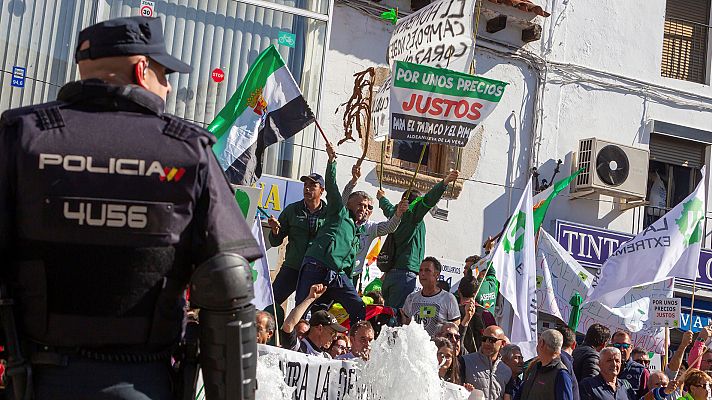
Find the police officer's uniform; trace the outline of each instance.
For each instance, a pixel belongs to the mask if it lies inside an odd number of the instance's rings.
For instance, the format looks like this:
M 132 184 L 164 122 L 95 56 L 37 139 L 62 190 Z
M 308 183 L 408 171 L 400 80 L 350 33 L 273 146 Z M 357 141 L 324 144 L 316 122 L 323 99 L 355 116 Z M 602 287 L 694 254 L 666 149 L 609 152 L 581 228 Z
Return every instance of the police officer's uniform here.
M 31 360 L 36 399 L 165 399 L 174 397 L 168 372 L 172 351 L 180 339 L 184 314 L 184 291 L 190 282 L 192 306 L 200 307 L 201 361 L 208 398 L 231 398 L 236 392 L 249 399 L 254 391 L 255 348 L 254 309 L 249 305 L 252 287 L 247 262 L 262 256 L 210 147 L 214 138 L 201 128 L 164 113 L 164 100 L 136 85 L 116 86 L 97 80 L 70 82 L 60 90 L 58 101 L 4 112 L 0 127 L 0 269 L 2 282 L 12 286 L 18 328 L 26 356 Z M 77 60 L 135 54 L 146 55 L 171 71 L 188 72 L 190 67 L 165 53 L 160 19 L 134 17 L 111 20 L 90 27 L 80 33 L 79 43 L 90 39 L 90 49 L 77 52 Z M 240 361 L 239 344 L 248 355 Z

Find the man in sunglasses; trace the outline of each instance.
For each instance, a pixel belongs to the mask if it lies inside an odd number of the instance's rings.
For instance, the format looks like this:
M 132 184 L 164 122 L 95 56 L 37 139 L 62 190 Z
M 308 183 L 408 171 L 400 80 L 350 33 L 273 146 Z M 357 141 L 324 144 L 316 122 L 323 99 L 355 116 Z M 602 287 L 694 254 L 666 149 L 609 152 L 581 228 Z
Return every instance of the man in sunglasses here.
M 354 286 L 357 287 L 363 268 L 365 260 L 371 245 L 372 241 L 378 237 L 387 235 L 393 233 L 399 225 L 403 213 L 408 210 L 409 205 L 406 200 L 402 200 L 398 205 L 394 214 L 387 220 L 380 222 L 368 221 L 373 211 L 373 200 L 365 191 L 353 191 L 361 175 L 360 165 L 356 164 L 352 168 L 352 178 L 345 186 L 342 193 L 342 200 L 348 209 L 355 218 L 354 220 L 357 226 L 363 226 L 364 234 L 359 236 L 360 244 L 360 251 L 356 254 L 354 263 L 351 269 L 347 272 L 352 279 Z
M 461 373 L 464 383 L 470 383 L 474 388 L 483 392 L 485 400 L 500 400 L 504 397 L 506 385 L 510 380 L 512 376 L 512 371 L 500 358 L 500 350 L 504 346 L 506 337 L 503 331 L 499 326 L 491 325 L 483 330 L 481 346 L 477 352 L 467 354 L 460 357 Z
M 632 400 L 640 399 L 647 391 L 647 384 L 650 373 L 645 366 L 633 360 L 631 356 L 633 349 L 629 334 L 623 331 L 617 331 L 613 336 L 611 340 L 611 346 L 620 350 L 622 359 L 622 364 L 620 372 L 618 376 L 620 380 L 625 381 L 629 384 L 628 391 L 628 397 Z

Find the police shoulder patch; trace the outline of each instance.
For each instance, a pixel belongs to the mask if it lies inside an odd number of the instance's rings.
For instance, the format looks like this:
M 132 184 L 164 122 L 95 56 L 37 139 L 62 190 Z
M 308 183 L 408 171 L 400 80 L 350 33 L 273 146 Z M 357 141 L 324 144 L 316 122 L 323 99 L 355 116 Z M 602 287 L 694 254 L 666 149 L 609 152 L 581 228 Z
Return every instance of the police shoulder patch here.
M 41 110 L 46 110 L 54 108 L 58 108 L 67 105 L 67 102 L 58 101 L 49 102 L 40 104 L 21 107 L 4 111 L 0 119 L 0 124 L 5 125 L 10 125 L 16 122 L 20 118 L 24 116 L 35 114 Z
M 215 143 L 216 140 L 214 136 L 199 126 L 172 115 L 164 114 L 161 116 L 167 123 L 165 127 L 164 126 L 163 134 L 184 141 L 199 140 L 205 146 L 210 146 Z

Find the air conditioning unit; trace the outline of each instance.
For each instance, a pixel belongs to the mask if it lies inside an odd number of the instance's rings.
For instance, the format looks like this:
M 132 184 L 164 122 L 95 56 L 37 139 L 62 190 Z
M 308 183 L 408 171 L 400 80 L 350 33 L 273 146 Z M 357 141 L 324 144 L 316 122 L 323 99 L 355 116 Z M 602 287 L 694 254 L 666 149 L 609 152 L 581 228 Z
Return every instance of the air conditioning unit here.
M 576 179 L 573 191 L 583 195 L 598 193 L 629 200 L 641 200 L 646 197 L 647 179 L 649 160 L 649 154 L 648 150 L 618 144 L 594 138 L 580 139 L 577 157 L 577 169 L 583 169 Z

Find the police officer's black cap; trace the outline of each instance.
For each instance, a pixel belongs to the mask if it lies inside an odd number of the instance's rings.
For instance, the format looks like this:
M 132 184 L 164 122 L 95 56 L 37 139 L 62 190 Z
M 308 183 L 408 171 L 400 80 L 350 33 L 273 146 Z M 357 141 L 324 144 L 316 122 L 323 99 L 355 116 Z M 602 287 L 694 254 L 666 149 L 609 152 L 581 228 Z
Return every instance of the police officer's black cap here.
M 75 57 L 76 62 L 87 59 L 95 59 L 119 56 L 146 55 L 167 69 L 167 73 L 173 72 L 186 73 L 191 72 L 192 68 L 187 64 L 169 55 L 165 46 L 161 19 L 138 16 L 133 17 L 119 18 L 104 21 L 88 27 L 80 32 Z M 89 48 L 80 51 L 80 47 L 84 41 L 89 41 Z

